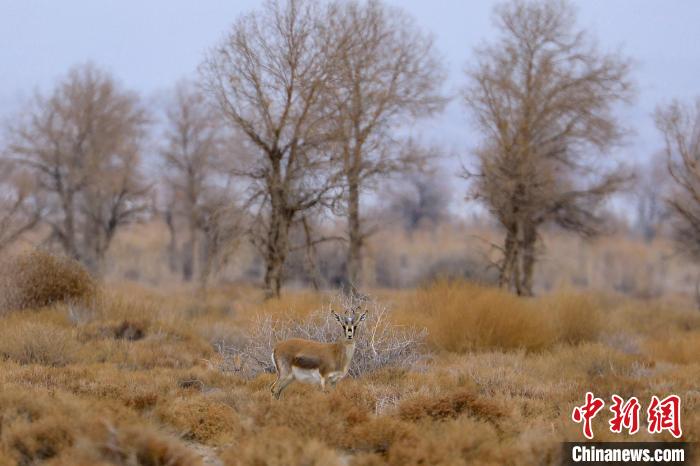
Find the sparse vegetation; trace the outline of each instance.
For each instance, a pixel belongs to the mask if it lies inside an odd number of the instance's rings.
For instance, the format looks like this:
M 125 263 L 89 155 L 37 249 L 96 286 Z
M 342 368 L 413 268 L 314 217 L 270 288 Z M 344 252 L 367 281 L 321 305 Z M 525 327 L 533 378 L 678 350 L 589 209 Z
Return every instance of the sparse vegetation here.
M 499 289 L 447 280 L 417 290 L 377 291 L 378 302 L 369 306 L 375 317 L 360 330 L 357 363 L 352 375 L 326 394 L 313 386 L 292 383 L 281 400 L 272 400 L 268 389 L 274 377 L 257 366 L 245 371 L 220 370 L 235 366 L 234 355 L 218 353 L 211 325 L 232 330 L 223 332 L 244 360 L 254 341 L 245 338 L 263 330 L 271 340 L 292 334 L 328 340 L 337 336 L 336 326 L 325 325 L 326 305 L 333 296 L 308 292 L 290 293 L 286 299 L 263 301 L 259 291 L 240 289 L 221 292 L 238 312 L 225 314 L 212 301 L 193 312 L 186 291 L 161 297 L 158 291 L 132 286 L 112 289 L 81 310 L 60 302 L 34 311 L 4 315 L 0 343 L 0 407 L 3 428 L 0 432 L 0 456 L 8 464 L 196 464 L 202 458 L 219 458 L 223 464 L 254 465 L 264 460 L 269 464 L 348 464 L 387 465 L 420 464 L 548 464 L 558 462 L 561 441 L 580 438 L 579 427 L 570 421 L 570 411 L 588 389 L 605 398 L 614 393 L 633 394 L 643 400 L 654 394 L 678 393 L 684 401 L 684 440 L 695 441 L 700 418 L 692 408 L 699 400 L 693 390 L 699 370 L 700 316 L 693 309 L 662 301 L 646 303 L 611 296 L 558 293 L 538 298 L 519 298 Z M 386 356 L 407 336 L 415 339 L 424 325 L 428 330 L 425 345 L 386 359 L 374 360 L 369 346 L 373 328 L 389 332 L 376 349 Z M 604 416 L 594 421 L 596 439 L 627 439 L 609 434 Z M 260 357 L 270 357 L 264 342 L 258 340 Z M 651 440 L 649 433 L 638 433 L 634 440 Z M 415 356 L 421 356 L 421 364 L 405 364 Z M 379 319 L 382 306 L 390 309 Z

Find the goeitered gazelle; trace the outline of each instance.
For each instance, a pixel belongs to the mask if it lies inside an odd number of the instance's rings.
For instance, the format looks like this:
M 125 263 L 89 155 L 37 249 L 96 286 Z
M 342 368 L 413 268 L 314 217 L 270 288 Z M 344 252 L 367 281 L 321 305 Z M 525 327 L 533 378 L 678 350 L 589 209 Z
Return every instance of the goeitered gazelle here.
M 324 343 L 312 340 L 298 339 L 290 339 L 278 343 L 273 350 L 272 358 L 278 377 L 271 387 L 272 397 L 279 398 L 281 393 L 289 384 L 295 380 L 302 382 L 319 384 L 324 392 L 328 382 L 334 387 L 336 382 L 347 374 L 355 349 L 355 337 L 359 323 L 366 319 L 367 311 L 358 316 L 354 307 L 351 313 L 346 312 L 342 318 L 331 309 L 332 314 L 341 325 L 343 333 L 335 343 Z

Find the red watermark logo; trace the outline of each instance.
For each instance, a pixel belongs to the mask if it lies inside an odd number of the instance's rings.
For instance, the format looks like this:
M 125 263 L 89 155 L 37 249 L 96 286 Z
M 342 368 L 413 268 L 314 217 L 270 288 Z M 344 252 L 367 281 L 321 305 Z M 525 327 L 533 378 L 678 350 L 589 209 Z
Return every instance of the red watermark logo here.
M 655 394 L 651 399 L 647 411 L 647 431 L 652 434 L 661 433 L 668 430 L 675 438 L 680 438 L 682 434 L 681 423 L 681 401 L 678 395 L 670 395 L 660 400 Z M 640 430 L 640 417 L 641 405 L 637 397 L 632 397 L 625 401 L 622 397 L 614 394 L 612 398 L 612 404 L 609 409 L 613 413 L 608 423 L 611 433 L 622 433 L 624 428 L 631 436 Z M 586 392 L 584 405 L 575 406 L 572 413 L 572 420 L 577 423 L 582 423 L 583 434 L 589 440 L 594 438 L 592 426 L 592 419 L 605 407 L 605 401 L 594 396 L 593 392 Z

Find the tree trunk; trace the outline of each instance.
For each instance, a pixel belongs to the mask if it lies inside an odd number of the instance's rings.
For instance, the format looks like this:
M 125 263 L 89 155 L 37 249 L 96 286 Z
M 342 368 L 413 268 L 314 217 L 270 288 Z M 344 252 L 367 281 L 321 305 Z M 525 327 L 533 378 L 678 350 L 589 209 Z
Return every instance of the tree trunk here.
M 62 196 L 62 200 L 64 212 L 63 229 L 61 241 L 65 252 L 68 256 L 78 261 L 82 261 L 81 255 L 78 250 L 76 242 L 74 204 L 73 195 L 67 194 Z
M 165 221 L 168 228 L 169 234 L 169 241 L 167 249 L 168 255 L 168 264 L 170 272 L 175 273 L 177 272 L 177 242 L 176 227 L 175 229 L 173 214 L 171 210 L 167 210 L 165 213 Z
M 193 279 L 195 266 L 196 236 L 197 233 L 194 219 L 190 216 L 188 223 L 188 237 L 183 246 L 182 276 L 184 281 L 189 282 Z
M 288 250 L 288 240 L 289 228 L 294 214 L 287 208 L 285 191 L 282 181 L 279 163 L 280 158 L 272 156 L 272 168 L 270 194 L 270 221 L 268 227 L 265 256 L 266 268 L 264 280 L 265 298 L 279 297 L 283 278 L 283 270 Z
M 213 264 L 215 253 L 213 249 L 211 238 L 211 233 L 206 226 L 203 229 L 202 239 L 200 243 L 200 250 L 198 258 L 198 270 L 199 294 L 205 301 L 207 295 L 209 279 L 212 274 Z
M 518 253 L 517 234 L 517 225 L 513 225 L 511 229 L 507 231 L 503 249 L 504 256 L 503 261 L 499 270 L 499 287 L 514 291 L 514 278 L 513 274 L 517 260 Z
M 283 279 L 283 271 L 287 250 L 287 245 L 288 225 L 284 219 L 280 219 L 271 224 L 268 234 L 268 241 L 266 247 L 265 262 L 266 260 L 266 270 L 264 280 L 265 294 L 266 298 L 280 297 L 280 292 Z
M 535 249 L 537 236 L 536 231 L 536 226 L 527 224 L 523 229 L 523 241 L 521 262 L 522 270 L 520 275 L 521 281 L 520 291 L 519 294 L 525 296 L 533 296 L 533 285 L 534 267 L 536 259 L 535 254 L 536 253 Z
M 362 279 L 361 275 L 362 269 L 362 254 L 363 238 L 361 228 L 359 213 L 359 184 L 356 177 L 348 177 L 348 237 L 349 241 L 346 268 L 347 278 L 351 286 L 355 288 L 360 288 Z

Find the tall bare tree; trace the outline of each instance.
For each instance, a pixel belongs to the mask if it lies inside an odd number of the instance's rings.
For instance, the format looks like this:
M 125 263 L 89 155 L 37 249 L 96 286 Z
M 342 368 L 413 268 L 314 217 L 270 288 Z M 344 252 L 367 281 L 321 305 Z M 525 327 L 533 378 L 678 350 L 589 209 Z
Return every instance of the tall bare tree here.
M 251 237 L 262 252 L 266 265 L 264 284 L 268 296 L 278 296 L 283 281 L 284 265 L 289 249 L 289 231 L 293 223 L 299 220 L 303 212 L 325 202 L 337 184 L 328 174 L 331 164 L 330 150 L 326 147 L 331 137 L 328 121 L 328 104 L 325 98 L 333 64 L 332 55 L 328 53 L 329 45 L 322 40 L 320 7 L 315 1 L 290 0 L 281 2 L 269 1 L 260 10 L 239 18 L 225 39 L 209 53 L 201 67 L 205 88 L 215 100 L 231 125 L 244 135 L 255 156 L 239 164 L 235 172 L 249 182 L 249 204 L 259 209 Z
M 201 241 L 208 215 L 212 208 L 209 204 L 215 191 L 219 190 L 226 181 L 223 159 L 227 150 L 227 139 L 224 133 L 223 121 L 218 112 L 192 84 L 182 81 L 176 87 L 165 111 L 166 122 L 163 143 L 160 151 L 164 165 L 164 181 L 169 199 L 165 214 L 170 216 L 172 240 L 176 243 L 175 233 L 179 227 L 174 223 L 184 223 L 186 235 L 181 252 L 181 271 L 183 279 L 187 281 L 193 280 L 198 265 L 200 274 L 204 272 L 204 257 L 197 261 L 197 252 L 202 246 Z
M 65 253 L 83 262 L 95 272 L 102 272 L 104 256 L 115 234 L 120 227 L 134 220 L 145 207 L 143 200 L 148 188 L 140 172 L 140 158 L 147 120 L 146 115 L 137 95 L 121 88 L 110 75 L 91 64 L 73 67 L 47 97 L 39 93 L 9 129 L 9 153 L 14 160 L 30 170 L 36 177 L 38 190 L 45 194 L 49 209 L 43 220 L 51 227 L 52 235 Z
M 683 254 L 696 260 L 700 260 L 700 97 L 692 104 L 683 104 L 677 101 L 665 106 L 658 107 L 655 114 L 657 126 L 665 138 L 665 153 L 667 157 L 668 168 L 676 189 L 669 198 L 668 202 L 673 218 L 674 235 L 677 243 Z
M 501 34 L 500 40 L 476 50 L 476 63 L 468 68 L 468 84 L 464 92 L 465 102 L 484 138 L 477 152 L 477 169 L 465 174 L 473 180 L 473 197 L 485 203 L 504 229 L 503 258 L 499 265 L 501 285 L 524 295 L 532 294 L 538 228 L 549 221 L 567 229 L 585 235 L 596 234 L 602 221 L 596 213 L 599 204 L 624 183 L 625 177 L 618 169 L 593 169 L 597 164 L 593 158 L 602 155 L 623 137 L 623 129 L 613 113 L 616 104 L 629 100 L 632 96 L 629 61 L 619 55 L 599 52 L 586 32 L 575 28 L 575 12 L 568 2 L 556 0 L 515 1 L 499 5 L 495 11 L 496 25 Z
M 425 34 L 403 10 L 386 5 L 380 0 L 337 1 L 329 6 L 326 27 L 327 42 L 335 47 L 337 59 L 333 71 L 332 103 L 338 132 L 345 191 L 344 202 L 344 214 L 347 218 L 347 277 L 354 286 L 361 283 L 362 249 L 368 230 L 362 226 L 360 207 L 360 193 L 376 189 L 376 181 L 393 174 L 416 170 L 424 160 L 427 153 L 401 139 L 401 126 L 419 117 L 429 117 L 443 107 L 445 100 L 440 94 L 444 72 L 429 35 Z

